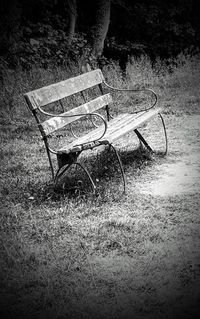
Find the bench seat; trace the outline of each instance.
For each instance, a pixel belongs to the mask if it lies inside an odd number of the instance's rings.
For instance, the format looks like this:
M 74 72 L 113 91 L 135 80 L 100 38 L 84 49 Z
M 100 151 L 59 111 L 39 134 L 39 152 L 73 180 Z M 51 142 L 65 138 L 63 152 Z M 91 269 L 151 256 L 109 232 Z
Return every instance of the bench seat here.
M 161 108 L 151 109 L 151 110 L 138 113 L 137 114 L 123 113 L 110 120 L 107 124 L 107 130 L 104 136 L 99 140 L 98 139 L 101 135 L 105 126 L 102 125 L 70 143 L 67 144 L 57 151 L 57 154 L 67 154 L 75 152 L 80 152 L 87 149 L 91 149 L 100 145 L 111 144 L 122 136 L 132 130 L 136 129 L 147 121 L 161 111 Z
M 59 179 L 65 174 L 66 181 L 69 180 L 67 172 L 73 164 L 83 170 L 88 178 L 95 194 L 96 186 L 90 173 L 82 162 L 78 160 L 79 155 L 85 150 L 93 149 L 101 145 L 107 145 L 114 150 L 119 163 L 124 185 L 124 192 L 126 184 L 123 166 L 119 153 L 114 144 L 120 138 L 131 131 L 133 131 L 139 139 L 141 144 L 150 152 L 154 151 L 145 139 L 140 132 L 140 128 L 155 116 L 158 115 L 162 123 L 165 140 L 165 155 L 167 152 L 167 137 L 166 130 L 163 118 L 161 114 L 161 109 L 156 106 L 158 99 L 156 94 L 152 89 L 146 88 L 139 89 L 131 88 L 116 88 L 111 86 L 107 83 L 101 70 L 100 69 L 92 70 L 87 67 L 84 71 L 85 73 L 76 76 L 63 81 L 51 84 L 24 94 L 27 104 L 36 120 L 44 142 L 52 174 L 54 186 L 56 186 Z M 123 113 L 124 105 L 116 105 L 111 92 L 127 93 L 127 98 L 133 94 L 142 93 L 141 100 L 142 104 L 139 111 L 135 111 L 132 101 L 130 105 L 132 113 Z M 55 138 L 53 143 L 48 142 L 54 133 L 65 128 L 71 131 L 74 138 L 73 141 L 69 140 L 59 141 Z M 82 136 L 76 138 L 71 124 L 76 125 L 75 134 L 79 129 L 81 133 L 85 130 Z M 122 113 L 113 118 L 110 114 L 110 107 L 116 108 L 116 112 Z M 88 118 L 94 125 L 94 127 L 85 122 L 84 123 L 76 122 L 82 119 Z M 79 184 L 73 189 L 80 189 Z M 97 117 L 99 126 L 95 125 Z M 57 156 L 57 161 L 52 160 Z M 59 132 L 55 137 L 59 137 Z M 50 144 L 55 147 L 53 149 Z M 100 118 L 102 122 L 99 122 Z M 80 124 L 83 124 L 82 128 Z

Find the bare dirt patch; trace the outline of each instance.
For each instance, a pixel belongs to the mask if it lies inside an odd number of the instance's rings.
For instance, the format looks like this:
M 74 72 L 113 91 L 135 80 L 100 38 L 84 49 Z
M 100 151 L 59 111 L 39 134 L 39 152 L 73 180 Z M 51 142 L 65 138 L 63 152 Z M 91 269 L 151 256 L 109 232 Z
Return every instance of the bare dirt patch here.
M 199 138 L 200 118 L 199 114 L 178 119 L 175 119 L 175 123 L 170 128 L 168 133 L 169 137 L 169 153 L 167 157 L 167 162 L 162 163 L 149 171 L 146 176 L 138 183 L 138 187 L 141 193 L 149 194 L 159 196 L 174 196 L 182 194 L 191 194 L 200 193 L 200 142 Z M 173 144 L 170 142 L 173 141 Z

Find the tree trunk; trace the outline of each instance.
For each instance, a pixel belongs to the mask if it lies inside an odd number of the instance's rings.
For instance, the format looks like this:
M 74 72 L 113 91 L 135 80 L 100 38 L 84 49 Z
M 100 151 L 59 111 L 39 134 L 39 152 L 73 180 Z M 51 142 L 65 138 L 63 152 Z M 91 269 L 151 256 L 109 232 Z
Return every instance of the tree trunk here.
M 73 35 L 74 37 L 76 23 L 77 13 L 77 5 L 76 0 L 67 0 L 67 2 L 69 13 L 69 20 L 68 25 L 67 34 L 69 41 L 68 39 L 68 44 L 70 45 L 72 41 Z
M 102 54 L 104 46 L 104 42 L 108 31 L 110 20 L 110 0 L 98 0 L 97 2 L 96 21 L 96 22 L 93 29 L 92 36 L 92 54 L 93 54 L 95 58 L 99 58 Z

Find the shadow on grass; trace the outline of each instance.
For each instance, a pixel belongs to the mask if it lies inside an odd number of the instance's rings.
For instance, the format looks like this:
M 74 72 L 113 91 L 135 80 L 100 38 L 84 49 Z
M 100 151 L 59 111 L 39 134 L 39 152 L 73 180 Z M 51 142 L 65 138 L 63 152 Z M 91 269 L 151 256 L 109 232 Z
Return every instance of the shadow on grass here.
M 97 191 L 95 197 L 105 198 L 107 193 L 111 194 L 113 192 L 117 197 L 123 192 L 123 182 L 119 164 L 116 156 L 114 152 L 107 149 L 109 148 L 105 148 L 100 152 L 93 153 L 88 156 L 86 155 L 80 158 L 80 163 L 86 167 L 91 175 L 92 178 L 97 187 Z M 63 176 L 59 181 L 55 188 L 54 188 L 52 183 L 47 183 L 46 185 L 34 187 L 36 192 L 32 197 L 37 198 L 37 204 L 48 200 L 55 201 L 61 200 L 67 197 L 68 199 L 75 198 L 75 199 L 82 198 L 87 199 L 93 197 L 91 184 L 88 177 L 80 167 L 73 165 Z M 145 149 L 139 147 L 134 150 L 120 150 L 119 154 L 122 161 L 125 172 L 131 170 L 132 174 L 135 176 L 139 175 L 140 170 L 147 166 L 149 166 L 156 160 L 154 159 L 163 155 L 159 154 L 152 154 Z
M 80 156 L 79 162 L 87 168 L 97 188 L 95 196 L 93 194 L 91 184 L 86 173 L 79 167 L 74 165 L 62 176 L 55 188 L 50 178 L 48 181 L 45 172 L 41 174 L 36 174 L 34 179 L 32 178 L 28 180 L 26 179 L 26 175 L 18 173 L 19 176 L 25 176 L 19 179 L 14 178 L 9 185 L 4 185 L 1 193 L 5 203 L 11 202 L 15 204 L 21 203 L 27 207 L 34 206 L 38 206 L 44 204 L 52 205 L 59 201 L 64 201 L 73 199 L 78 200 L 91 200 L 99 199 L 104 201 L 111 200 L 116 200 L 123 196 L 123 182 L 119 164 L 116 156 L 113 150 L 109 151 L 107 147 L 102 149 L 97 149 L 94 151 L 84 152 L 83 156 Z M 160 154 L 152 154 L 145 149 L 139 147 L 134 150 L 120 149 L 119 154 L 123 164 L 125 175 L 130 174 L 137 178 L 146 167 L 150 167 L 154 162 L 159 163 Z

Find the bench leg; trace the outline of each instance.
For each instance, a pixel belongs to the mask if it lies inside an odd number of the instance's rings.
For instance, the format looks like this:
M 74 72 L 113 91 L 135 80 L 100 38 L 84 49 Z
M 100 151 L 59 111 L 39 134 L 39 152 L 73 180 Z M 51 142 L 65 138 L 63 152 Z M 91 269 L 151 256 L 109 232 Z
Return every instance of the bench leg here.
M 72 164 L 69 164 L 65 165 L 61 167 L 58 169 L 54 178 L 54 188 L 56 184 L 57 184 L 58 180 L 69 168 Z
M 136 128 L 134 131 L 139 139 L 146 147 L 150 152 L 154 152 L 153 151 L 150 146 L 149 146 L 147 142 L 141 134 Z
M 122 176 L 123 179 L 124 193 L 126 192 L 126 183 L 124 171 L 123 165 L 121 159 L 117 150 L 112 144 L 109 144 L 109 147 L 113 149 L 117 157 L 119 165 L 120 165 L 120 169 Z
M 165 150 L 164 155 L 166 155 L 168 151 L 168 141 L 166 128 L 164 120 L 162 115 L 160 114 L 162 113 L 158 113 L 159 117 L 160 116 L 162 122 L 165 138 Z
M 93 194 L 97 193 L 96 192 L 96 186 L 89 172 L 86 167 L 81 164 L 77 162 L 73 164 L 80 166 L 83 170 L 84 170 L 88 177 L 91 183 L 93 191 Z
M 63 166 L 59 168 L 54 178 L 54 187 L 55 187 L 57 183 L 59 178 L 73 165 L 76 165 L 81 167 L 84 171 L 88 177 L 90 182 L 92 186 L 93 194 L 97 193 L 96 192 L 96 186 L 89 172 L 86 167 L 84 167 L 81 163 L 77 162 L 73 162 L 75 163 L 71 163 Z
M 158 115 L 160 117 L 162 124 L 164 132 L 165 142 L 165 150 L 163 154 L 166 155 L 168 150 L 168 142 L 166 128 L 164 120 L 161 114 L 159 112 Z M 145 146 L 150 152 L 154 152 L 154 151 L 149 145 L 142 135 L 141 134 L 136 128 L 134 131 L 139 139 Z

